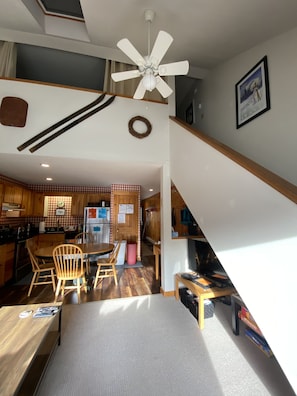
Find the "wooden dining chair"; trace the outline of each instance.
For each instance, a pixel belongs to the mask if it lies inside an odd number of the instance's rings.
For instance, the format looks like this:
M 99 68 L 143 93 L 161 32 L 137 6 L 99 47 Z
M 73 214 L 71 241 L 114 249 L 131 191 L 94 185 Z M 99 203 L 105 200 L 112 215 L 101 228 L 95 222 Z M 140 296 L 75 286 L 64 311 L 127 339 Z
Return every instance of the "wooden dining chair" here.
M 87 243 L 94 243 L 94 237 L 92 233 L 85 232 L 81 232 L 77 234 L 74 239 L 74 244 Z M 84 260 L 84 261 L 86 265 L 86 270 L 87 274 L 90 274 L 91 270 L 90 260 L 88 255 L 85 255 Z
M 99 279 L 101 279 L 109 277 L 113 277 L 114 279 L 115 285 L 118 285 L 116 267 L 117 259 L 119 252 L 121 244 L 121 241 L 118 241 L 113 250 L 110 254 L 109 257 L 100 259 L 100 257 L 97 261 L 97 266 L 98 266 L 93 287 L 96 288 L 98 283 Z
M 31 238 L 26 240 L 26 246 L 30 258 L 32 269 L 33 274 L 28 293 L 28 297 L 30 296 L 33 288 L 35 286 L 50 284 L 52 284 L 53 289 L 54 293 L 56 289 L 55 266 L 53 261 L 48 262 L 37 258 L 34 253 L 37 247 L 37 245 L 33 238 Z
M 56 302 L 60 293 L 63 299 L 64 295 L 65 289 L 77 290 L 78 299 L 78 303 L 80 303 L 80 291 L 82 287 L 87 293 L 87 285 L 85 275 L 84 260 L 84 256 L 83 252 L 81 248 L 74 244 L 62 244 L 57 246 L 53 250 L 53 256 L 58 282 L 56 291 L 55 296 L 55 302 Z
M 85 232 L 81 232 L 76 235 L 74 239 L 74 243 L 94 243 L 94 237 L 92 233 Z

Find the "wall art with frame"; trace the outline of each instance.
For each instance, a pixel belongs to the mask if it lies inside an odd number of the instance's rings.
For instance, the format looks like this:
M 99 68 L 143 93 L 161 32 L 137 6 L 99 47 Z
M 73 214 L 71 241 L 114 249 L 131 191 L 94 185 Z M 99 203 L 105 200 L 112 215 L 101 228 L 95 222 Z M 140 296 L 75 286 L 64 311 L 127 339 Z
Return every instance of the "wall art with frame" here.
M 268 69 L 267 56 L 265 56 L 235 85 L 236 97 L 236 125 L 237 129 L 259 116 L 270 109 L 270 97 L 269 86 Z

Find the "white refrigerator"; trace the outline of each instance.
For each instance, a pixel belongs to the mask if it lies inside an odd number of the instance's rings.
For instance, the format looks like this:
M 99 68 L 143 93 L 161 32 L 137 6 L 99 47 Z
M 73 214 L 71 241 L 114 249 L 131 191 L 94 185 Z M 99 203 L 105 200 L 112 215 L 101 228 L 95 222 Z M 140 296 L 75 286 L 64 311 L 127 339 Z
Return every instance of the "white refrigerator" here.
M 84 218 L 83 231 L 93 234 L 95 244 L 96 243 L 109 243 L 110 231 L 110 207 L 84 207 Z

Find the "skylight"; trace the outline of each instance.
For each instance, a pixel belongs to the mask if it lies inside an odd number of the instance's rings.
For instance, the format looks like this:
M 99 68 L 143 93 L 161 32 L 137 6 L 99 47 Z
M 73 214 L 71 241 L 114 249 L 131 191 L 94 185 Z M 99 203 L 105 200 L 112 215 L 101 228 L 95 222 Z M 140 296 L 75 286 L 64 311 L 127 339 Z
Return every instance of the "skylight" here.
M 39 4 L 43 10 L 45 14 L 60 16 L 68 18 L 72 18 L 82 20 L 84 20 L 84 18 L 79 0 L 37 0 Z

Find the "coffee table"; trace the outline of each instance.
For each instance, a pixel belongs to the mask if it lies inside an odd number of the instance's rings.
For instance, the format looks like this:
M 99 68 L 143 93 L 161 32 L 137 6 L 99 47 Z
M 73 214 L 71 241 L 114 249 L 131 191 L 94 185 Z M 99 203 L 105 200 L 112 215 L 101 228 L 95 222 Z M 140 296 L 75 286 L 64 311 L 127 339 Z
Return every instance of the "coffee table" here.
M 56 346 L 60 344 L 61 338 L 61 325 L 62 303 L 47 303 L 43 304 L 36 304 L 12 306 L 3 306 L 0 311 L 0 395 L 8 396 L 20 394 L 29 395 L 34 395 L 37 389 L 48 362 Z M 47 317 L 33 318 L 32 313 L 23 318 L 18 317 L 20 313 L 26 311 L 33 311 L 33 313 L 40 307 L 45 307 L 48 306 L 56 306 L 60 309 L 55 315 Z
M 227 287 L 221 288 L 217 287 L 213 287 L 206 289 L 194 283 L 193 282 L 182 277 L 180 273 L 175 274 L 175 297 L 178 301 L 179 297 L 179 283 L 181 283 L 190 290 L 191 290 L 193 294 L 199 297 L 198 312 L 198 318 L 197 319 L 199 327 L 202 330 L 204 327 L 204 300 L 231 295 L 236 292 L 233 287 Z

